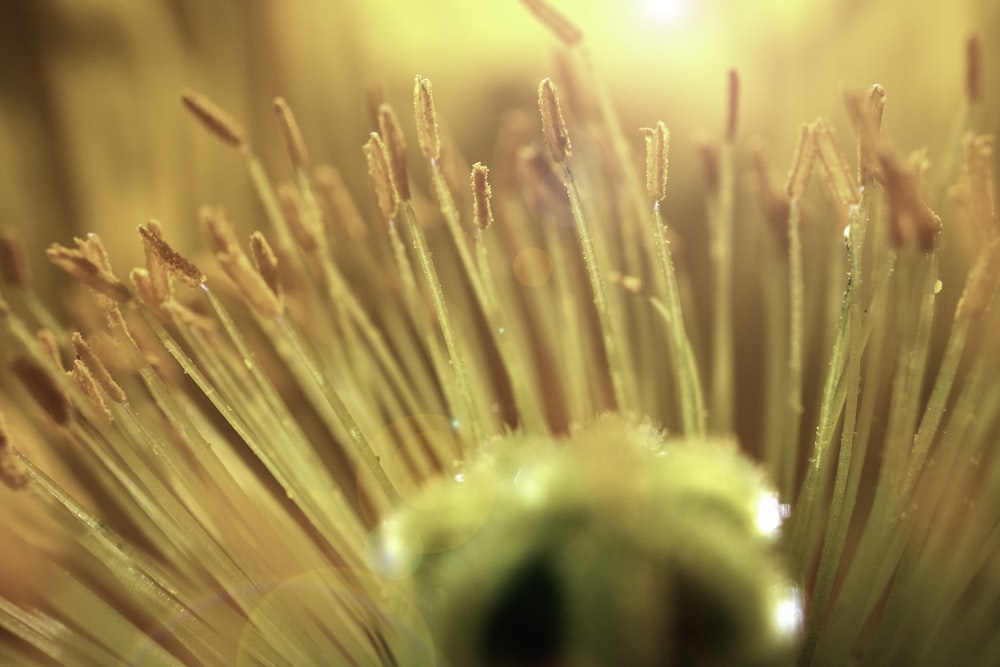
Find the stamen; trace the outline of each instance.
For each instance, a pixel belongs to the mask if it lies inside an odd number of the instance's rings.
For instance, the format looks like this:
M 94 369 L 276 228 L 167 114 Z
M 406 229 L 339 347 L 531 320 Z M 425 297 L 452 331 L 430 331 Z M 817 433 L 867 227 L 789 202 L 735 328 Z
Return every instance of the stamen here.
M 71 337 L 74 350 L 77 356 L 89 369 L 95 379 L 110 398 L 117 403 L 122 403 L 126 402 L 126 396 L 122 388 L 112 377 L 100 358 L 79 332 L 74 332 Z
M 163 238 L 158 226 L 155 221 L 151 221 L 149 225 L 139 225 L 138 230 L 146 248 L 147 247 L 156 254 L 173 276 L 190 287 L 196 288 L 205 281 L 205 276 L 196 266 L 171 247 Z
M 245 133 L 243 129 L 234 119 L 231 115 L 224 111 L 208 98 L 189 89 L 184 89 L 181 94 L 181 99 L 186 108 L 201 122 L 204 127 L 224 142 L 230 145 L 241 148 L 245 146 Z
M 981 95 L 982 83 L 982 69 L 981 65 L 982 57 L 982 49 L 978 34 L 974 33 L 968 37 L 966 43 L 965 76 L 966 96 L 967 100 L 970 105 L 979 101 Z
M 251 256 L 254 266 L 265 282 L 270 290 L 279 301 L 283 301 L 283 289 L 278 269 L 278 259 L 271 246 L 262 232 L 256 231 L 251 234 L 250 241 Z
M 71 422 L 72 412 L 70 402 L 48 371 L 31 358 L 23 356 L 16 356 L 11 363 L 11 370 L 18 378 L 35 401 L 50 417 L 57 425 L 66 426 Z
M 661 201 L 665 198 L 668 173 L 668 159 L 669 131 L 661 120 L 654 128 L 641 128 L 640 132 L 644 134 L 646 150 L 646 189 L 649 196 L 655 201 Z
M 378 110 L 379 131 L 385 143 L 390 166 L 392 170 L 393 182 L 401 199 L 407 202 L 410 198 L 409 182 L 406 164 L 406 148 L 405 137 L 401 128 L 396 114 L 388 104 L 382 103 Z
M 542 0 L 521 0 L 527 9 L 558 38 L 568 47 L 572 47 L 579 43 L 583 37 L 582 32 L 563 15 L 552 7 L 549 3 Z
M 885 150 L 880 135 L 886 95 L 884 88 L 878 84 L 874 84 L 869 90 L 866 102 L 858 92 L 850 91 L 845 94 L 845 101 L 858 135 L 858 149 L 859 177 L 860 183 L 866 187 L 879 177 L 877 156 L 879 152 Z
M 28 265 L 24 258 L 24 252 L 20 239 L 13 229 L 9 227 L 2 227 L 0 231 L 0 279 L 7 285 L 13 288 L 26 288 L 30 282 L 30 274 Z
M 912 238 L 916 240 L 919 248 L 925 252 L 933 251 L 941 225 L 940 219 L 924 201 L 921 194 L 922 174 L 926 167 L 926 159 L 911 158 L 909 165 L 904 165 L 898 157 L 886 150 L 881 152 L 879 156 L 884 186 L 888 196 L 892 240 L 899 248 Z
M 493 218 L 490 200 L 492 193 L 491 188 L 487 179 L 489 170 L 486 166 L 478 162 L 472 167 L 471 178 L 471 185 L 473 193 L 474 221 L 480 230 L 486 230 L 493 224 Z
M 54 368 L 62 370 L 63 367 L 58 343 L 54 334 L 50 329 L 40 329 L 36 334 L 36 338 L 44 351 L 48 354 L 49 358 L 52 362 Z
M 393 184 L 389 162 L 385 146 L 378 133 L 372 132 L 368 141 L 364 146 L 364 151 L 368 165 L 368 172 L 374 188 L 379 208 L 383 216 L 387 221 L 395 216 L 399 206 L 399 196 Z
M 855 182 L 834 134 L 826 120 L 821 118 L 814 122 L 813 131 L 819 160 L 825 174 L 828 187 L 835 198 L 845 207 L 856 205 L 860 202 L 859 187 Z
M 955 312 L 955 319 L 977 319 L 985 312 L 991 301 L 1000 275 L 1000 238 L 995 238 L 984 248 L 979 253 L 975 263 L 967 278 L 965 286 Z
M 989 135 L 976 136 L 969 132 L 963 142 L 963 161 L 958 183 L 952 188 L 951 193 L 972 221 L 981 239 L 991 239 L 996 236 L 1000 229 L 996 216 L 994 199 L 992 159 L 993 155 L 993 137 Z
M 227 274 L 238 287 L 249 305 L 263 318 L 270 319 L 278 317 L 283 311 L 283 304 L 275 291 L 271 289 L 264 277 L 253 268 L 249 260 L 236 243 L 234 234 L 221 209 L 203 207 L 200 213 L 201 220 L 209 232 L 216 250 L 216 258 Z
M 296 170 L 308 168 L 309 160 L 308 152 L 299 126 L 290 108 L 284 98 L 278 97 L 272 101 L 279 120 L 284 141 L 293 166 Z
M 345 184 L 340 171 L 328 165 L 321 165 L 314 170 L 313 176 L 319 194 L 326 205 L 332 218 L 340 224 L 351 240 L 360 241 L 367 235 L 367 227 L 350 192 Z
M 728 71 L 727 106 L 726 127 L 725 138 L 727 142 L 731 143 L 734 141 L 737 129 L 739 97 L 739 78 L 737 69 L 733 68 Z
M 418 141 L 423 155 L 429 160 L 438 160 L 440 156 L 441 146 L 432 92 L 431 82 L 427 79 L 417 76 L 415 80 L 414 93 L 414 104 Z
M 92 235 L 86 240 L 74 239 L 77 246 L 76 250 L 70 249 L 55 243 L 46 250 L 46 255 L 52 263 L 86 286 L 118 303 L 127 303 L 131 298 L 131 294 L 126 286 L 119 281 L 108 268 L 93 261 L 100 256 L 93 251 L 95 247 L 104 250 L 96 236 Z
M 12 437 L 9 432 L 2 412 L 0 412 L 0 479 L 10 490 L 19 490 L 27 484 L 30 478 L 28 472 L 21 462 L 17 451 L 14 446 Z
M 540 84 L 538 92 L 538 101 L 542 123 L 543 134 L 551 159 L 558 164 L 564 162 L 571 153 L 572 148 L 554 84 L 549 78 L 544 78 Z
M 67 372 L 68 376 L 73 380 L 82 393 L 108 422 L 112 421 L 113 417 L 104 400 L 94 376 L 84 362 L 77 358 L 73 363 L 71 370 Z
M 294 185 L 283 183 L 277 187 L 278 200 L 290 233 L 302 250 L 308 255 L 314 255 L 320 246 L 321 235 L 307 226 L 300 193 Z
M 789 195 L 775 184 L 765 150 L 762 145 L 755 145 L 752 150 L 752 155 L 757 179 L 761 205 L 770 228 L 774 232 L 773 236 L 783 251 L 788 248 L 788 234 L 787 224 L 791 207 Z
M 803 124 L 800 129 L 799 137 L 795 151 L 792 164 L 786 183 L 786 193 L 793 199 L 800 199 L 804 193 L 808 183 L 816 156 L 816 144 L 812 127 L 807 124 Z

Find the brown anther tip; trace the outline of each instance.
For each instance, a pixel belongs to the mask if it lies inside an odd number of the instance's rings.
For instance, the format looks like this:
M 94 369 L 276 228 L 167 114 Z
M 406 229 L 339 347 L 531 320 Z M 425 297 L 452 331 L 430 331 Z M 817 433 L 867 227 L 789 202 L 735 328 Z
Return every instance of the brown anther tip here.
M 441 146 L 431 84 L 429 80 L 418 75 L 415 80 L 414 89 L 414 107 L 416 120 L 418 143 L 425 158 L 432 160 L 438 160 L 440 156 Z
M 207 97 L 189 89 L 184 89 L 181 93 L 181 99 L 186 108 L 201 122 L 203 126 L 224 142 L 235 147 L 243 147 L 245 143 L 245 133 L 242 127 L 235 121 L 231 115 L 224 111 Z
M 74 332 L 71 337 L 74 350 L 79 360 L 85 364 L 101 387 L 111 400 L 117 403 L 123 403 L 127 400 L 123 389 L 112 377 L 102 361 L 79 332 Z
M 148 225 L 139 225 L 138 230 L 145 247 L 155 254 L 173 276 L 190 287 L 197 288 L 205 281 L 205 276 L 195 265 L 171 247 L 158 232 L 158 228 L 153 224 Z
M 571 154 L 572 148 L 554 83 L 548 77 L 540 82 L 538 93 L 538 101 L 542 124 L 543 134 L 550 157 L 555 163 L 563 163 Z
M 364 147 L 364 151 L 368 166 L 368 171 L 376 196 L 379 208 L 384 218 L 388 220 L 395 216 L 399 205 L 399 197 L 392 180 L 392 175 L 386 148 L 379 134 L 373 131 Z
M 395 113 L 390 105 L 383 103 L 378 107 L 378 118 L 379 132 L 384 141 L 393 175 L 393 180 L 400 198 L 406 202 L 411 198 L 406 161 L 406 143 L 404 134 Z
M 489 168 L 478 161 L 473 166 L 471 173 L 471 185 L 473 193 L 474 220 L 481 231 L 487 229 L 493 224 L 493 218 L 491 206 L 491 189 L 488 179 Z
M 967 100 L 969 104 L 974 104 L 979 100 L 981 95 L 982 75 L 981 67 L 982 53 L 981 43 L 977 34 L 973 33 L 968 37 L 966 42 L 965 65 L 965 83 Z
M 804 193 L 809 181 L 816 156 L 816 146 L 812 128 L 809 124 L 803 124 L 800 128 L 799 135 L 792 163 L 786 182 L 786 192 L 791 199 L 800 199 Z
M 283 137 L 292 164 L 295 169 L 304 169 L 308 167 L 309 161 L 308 152 L 299 126 L 289 106 L 283 97 L 276 97 L 273 102 L 274 109 L 277 114 Z
M 0 279 L 7 285 L 13 288 L 26 288 L 30 282 L 30 274 L 20 239 L 14 229 L 5 226 L 0 229 Z
M 583 36 L 581 31 L 562 14 L 556 10 L 549 4 L 543 0 L 521 0 L 527 9 L 545 26 L 568 47 L 573 47 L 581 41 Z
M 668 175 L 668 163 L 669 131 L 661 120 L 654 128 L 641 128 L 640 132 L 644 134 L 646 153 L 646 189 L 649 196 L 656 201 L 663 201 L 666 195 L 666 187 Z
M 727 105 L 726 128 L 725 137 L 727 142 L 731 143 L 735 140 L 738 123 L 739 91 L 740 85 L 738 72 L 734 67 L 728 71 L 727 78 Z
M 50 417 L 58 425 L 65 426 L 69 424 L 72 416 L 71 406 L 68 399 L 47 370 L 31 358 L 23 356 L 16 356 L 11 363 L 11 370 L 18 378 L 35 401 Z

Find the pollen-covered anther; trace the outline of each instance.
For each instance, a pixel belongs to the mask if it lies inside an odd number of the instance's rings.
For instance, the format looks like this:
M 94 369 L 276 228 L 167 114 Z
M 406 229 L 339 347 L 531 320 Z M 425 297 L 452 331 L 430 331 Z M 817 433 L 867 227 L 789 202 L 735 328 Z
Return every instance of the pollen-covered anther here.
M 96 380 L 88 366 L 81 359 L 75 359 L 67 375 L 76 385 L 82 394 L 107 421 L 112 421 L 113 417 L 101 393 Z
M 111 270 L 106 254 L 98 237 L 92 234 L 85 239 L 75 238 L 76 249 L 72 249 L 56 244 L 51 245 L 45 252 L 48 259 L 75 279 L 100 294 L 109 298 L 117 303 L 125 303 L 131 299 L 131 294 L 126 286 L 117 279 Z
M 391 170 L 385 144 L 378 133 L 372 132 L 368 141 L 364 146 L 364 151 L 368 166 L 368 171 L 376 196 L 380 211 L 386 220 L 391 219 L 396 215 L 399 204 L 399 196 L 393 183 Z
M 87 366 L 94 378 L 111 400 L 117 403 L 123 403 L 127 400 L 123 389 L 111 376 L 103 362 L 83 336 L 78 332 L 74 332 L 71 337 L 72 344 L 76 355 Z
M 256 231 L 251 234 L 250 243 L 251 258 L 256 269 L 270 290 L 283 306 L 284 294 L 279 272 L 279 261 L 270 244 L 262 232 Z
M 274 109 L 277 115 L 281 129 L 283 138 L 294 169 L 306 169 L 309 164 L 309 155 L 299 126 L 289 106 L 284 98 L 278 97 L 273 100 Z
M 184 89 L 181 94 L 181 99 L 184 105 L 205 128 L 225 143 L 242 148 L 245 144 L 245 133 L 243 129 L 230 114 L 224 111 L 207 97 L 189 89 Z
M 415 80 L 414 91 L 414 106 L 416 121 L 418 143 L 425 158 L 436 161 L 440 157 L 441 145 L 431 84 L 429 80 L 418 75 Z
M 557 163 L 562 163 L 571 155 L 572 147 L 564 119 L 554 83 L 548 78 L 544 78 L 540 84 L 538 92 L 538 101 L 540 112 L 544 139 L 551 159 Z
M 489 170 L 487 166 L 477 161 L 473 167 L 471 173 L 471 186 L 473 194 L 473 206 L 475 223 L 480 230 L 488 229 L 493 224 L 493 217 L 491 205 L 492 191 L 488 179 Z
M 9 489 L 16 490 L 23 488 L 30 479 L 28 472 L 24 466 L 14 445 L 13 438 L 8 429 L 4 416 L 0 412 L 0 479 Z
M 398 118 L 389 104 L 383 102 L 378 109 L 378 116 L 379 132 L 385 144 L 394 184 L 401 199 L 407 202 L 411 197 L 408 174 L 406 164 L 406 145 L 405 136 L 399 123 Z
M 139 225 L 138 230 L 145 247 L 160 260 L 171 275 L 190 287 L 195 288 L 201 285 L 205 280 L 204 274 L 191 262 L 171 247 L 164 239 L 156 221 L 150 221 L 149 225 Z
M 254 268 L 246 255 L 235 242 L 235 236 L 229 223 L 221 209 L 203 206 L 200 213 L 201 221 L 208 231 L 215 248 L 215 256 L 224 270 L 237 286 L 248 304 L 263 318 L 270 319 L 277 317 L 283 312 L 283 302 L 261 274 Z
M 906 164 L 892 152 L 884 149 L 879 156 L 883 185 L 887 192 L 889 209 L 891 238 L 897 247 L 901 247 L 912 239 L 923 252 L 929 252 L 934 249 L 941 226 L 940 218 L 924 201 L 921 192 L 924 172 L 927 168 L 926 156 L 921 152 L 913 153 Z
M 543 0 L 521 0 L 527 9 L 560 40 L 568 47 L 573 47 L 581 41 L 583 36 L 582 31 L 548 3 Z
M 640 132 L 644 134 L 646 153 L 646 189 L 649 196 L 656 201 L 663 201 L 666 195 L 666 187 L 668 175 L 668 163 L 669 131 L 661 120 L 654 128 L 641 128 Z
M 64 426 L 69 424 L 72 417 L 72 410 L 69 400 L 48 371 L 35 360 L 25 356 L 16 356 L 11 363 L 11 370 L 35 401 L 49 416 L 57 425 Z
M 820 118 L 812 124 L 812 132 L 815 142 L 817 155 L 828 187 L 832 195 L 844 206 L 857 205 L 860 201 L 860 190 L 849 168 L 834 134 L 831 128 L 825 119 Z

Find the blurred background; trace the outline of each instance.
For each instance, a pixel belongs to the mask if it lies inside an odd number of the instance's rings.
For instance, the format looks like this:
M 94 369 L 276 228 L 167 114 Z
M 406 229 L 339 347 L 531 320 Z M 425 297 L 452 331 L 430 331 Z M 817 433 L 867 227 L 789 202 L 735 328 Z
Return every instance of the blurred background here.
M 369 90 L 380 89 L 401 114 L 413 145 L 410 93 L 415 73 L 433 80 L 438 111 L 470 161 L 489 159 L 502 111 L 517 106 L 532 110 L 538 79 L 554 73 L 551 55 L 559 45 L 517 0 L 295 0 L 267 2 L 180 0 L 91 0 L 75 3 L 52 0 L 7 0 L 0 7 L 0 224 L 19 227 L 43 277 L 52 273 L 40 253 L 51 241 L 69 243 L 72 235 L 94 230 L 103 236 L 122 275 L 142 256 L 134 228 L 152 216 L 162 221 L 169 236 L 187 251 L 200 240 L 194 216 L 200 203 L 223 204 L 242 229 L 259 228 L 262 216 L 250 194 L 241 158 L 195 125 L 179 104 L 178 91 L 186 85 L 207 94 L 247 126 L 255 149 L 278 181 L 290 175 L 271 107 L 272 97 L 283 94 L 297 114 L 315 161 L 336 164 L 367 206 L 368 191 L 361 149 L 371 125 L 365 108 Z M 763 136 L 779 169 L 785 170 L 800 122 L 830 116 L 848 147 L 852 142 L 840 99 L 845 87 L 864 88 L 877 80 L 889 91 L 885 131 L 902 150 L 926 146 L 934 159 L 963 105 L 964 42 L 974 28 L 983 36 L 986 79 L 997 78 L 1000 3 L 990 0 L 815 0 L 729 0 L 552 0 L 555 6 L 571 15 L 585 33 L 597 69 L 616 102 L 626 133 L 663 119 L 672 131 L 670 188 L 675 212 L 701 184 L 694 141 L 721 133 L 726 69 L 737 66 L 742 79 L 740 137 Z M 977 120 L 981 130 L 994 130 L 996 115 Z

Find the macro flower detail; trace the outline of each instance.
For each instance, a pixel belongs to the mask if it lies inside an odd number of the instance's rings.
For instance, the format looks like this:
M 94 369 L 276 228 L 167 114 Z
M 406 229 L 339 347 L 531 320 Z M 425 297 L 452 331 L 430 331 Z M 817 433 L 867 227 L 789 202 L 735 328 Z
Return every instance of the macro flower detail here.
M 783 181 L 764 145 L 744 138 L 740 105 L 761 92 L 730 68 L 718 137 L 700 141 L 704 178 L 698 208 L 672 209 L 675 177 L 698 169 L 670 155 L 679 137 L 668 117 L 623 129 L 583 32 L 545 0 L 523 0 L 560 49 L 554 74 L 531 86 L 488 152 L 467 163 L 448 121 L 458 112 L 423 75 L 412 81 L 413 114 L 398 114 L 387 93 L 372 92 L 370 126 L 357 142 L 358 177 L 321 161 L 323 140 L 287 98 L 274 99 L 275 135 L 286 151 L 287 181 L 256 149 L 257 136 L 205 95 L 184 89 L 177 109 L 245 167 L 257 217 L 241 220 L 231 203 L 203 206 L 195 217 L 208 243 L 188 253 L 178 241 L 192 222 L 147 220 L 136 229 L 145 264 L 124 274 L 96 233 L 51 244 L 44 255 L 66 275 L 60 296 L 44 296 L 28 269 L 33 260 L 13 226 L 0 232 L 0 482 L 0 662 L 13 664 L 150 665 L 988 665 L 1000 661 L 995 625 L 1000 599 L 1000 387 L 993 304 L 1000 268 L 992 144 L 971 113 L 985 98 L 979 42 L 965 44 L 966 78 L 954 142 L 907 153 L 891 142 L 892 90 L 846 91 L 843 107 L 802 125 Z M 857 158 L 850 157 L 838 118 L 853 128 Z

